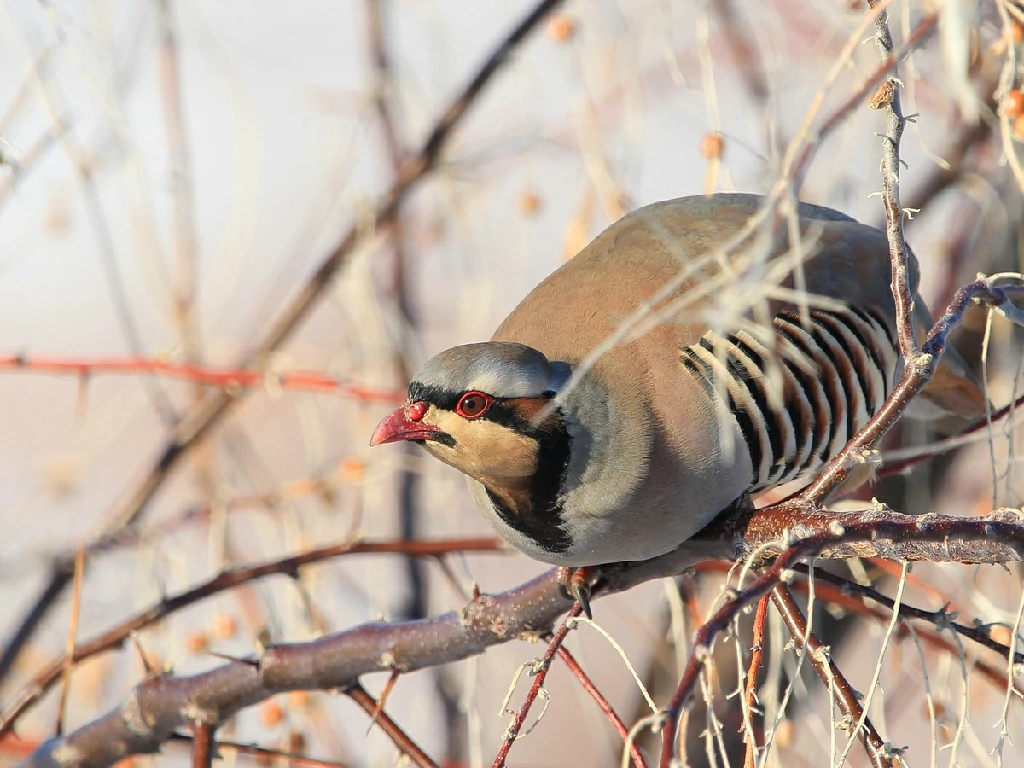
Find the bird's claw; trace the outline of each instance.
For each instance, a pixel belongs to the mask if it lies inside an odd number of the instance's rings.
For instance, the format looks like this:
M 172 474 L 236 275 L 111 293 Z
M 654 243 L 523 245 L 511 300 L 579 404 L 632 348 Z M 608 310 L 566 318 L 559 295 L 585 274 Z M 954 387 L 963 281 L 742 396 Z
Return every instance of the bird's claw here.
M 576 600 L 580 605 L 583 615 L 588 619 L 592 619 L 592 613 L 590 603 L 591 591 L 599 576 L 599 568 L 595 566 L 585 566 L 576 568 L 566 567 L 559 567 L 557 574 L 557 580 L 569 596 Z

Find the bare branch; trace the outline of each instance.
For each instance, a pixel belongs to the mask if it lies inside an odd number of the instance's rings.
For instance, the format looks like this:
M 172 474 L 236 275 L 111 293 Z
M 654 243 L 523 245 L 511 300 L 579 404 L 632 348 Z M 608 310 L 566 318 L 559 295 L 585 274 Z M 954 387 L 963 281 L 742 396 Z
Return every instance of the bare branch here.
M 457 539 L 434 541 L 423 540 L 411 541 L 351 542 L 319 548 L 254 566 L 243 567 L 217 575 L 205 582 L 182 593 L 165 597 L 158 603 L 87 642 L 76 644 L 73 657 L 67 654 L 54 660 L 36 673 L 32 680 L 14 699 L 0 717 L 0 737 L 9 732 L 22 714 L 39 700 L 60 678 L 64 669 L 101 653 L 119 648 L 134 633 L 153 625 L 183 608 L 216 594 L 267 576 L 280 575 L 292 577 L 303 567 L 332 558 L 353 554 L 396 553 L 419 557 L 437 557 L 456 552 L 481 552 L 498 550 L 502 545 L 495 539 Z
M 224 718 L 278 692 L 300 689 L 332 689 L 344 687 L 370 672 L 411 671 L 467 658 L 526 633 L 542 632 L 574 605 L 558 582 L 554 568 L 519 587 L 499 595 L 480 597 L 458 611 L 419 621 L 367 624 L 310 642 L 274 645 L 257 659 L 225 665 L 190 678 L 156 673 L 140 682 L 120 707 L 66 736 L 46 742 L 23 764 L 27 767 L 64 765 L 59 756 L 76 755 L 84 766 L 105 765 L 132 753 L 153 751 L 175 731 L 191 722 L 184 716 L 195 707 Z M 910 516 L 874 511 L 844 515 L 811 511 L 787 531 L 778 531 L 779 515 L 765 514 L 768 509 L 741 513 L 718 523 L 676 551 L 653 560 L 605 567 L 594 598 L 626 590 L 651 579 L 672 575 L 708 557 L 742 557 L 759 546 L 799 533 L 807 537 L 774 550 L 782 552 L 764 574 L 701 627 L 678 689 L 668 708 L 664 749 L 670 745 L 680 711 L 693 689 L 707 647 L 743 606 L 763 596 L 805 556 L 846 557 L 861 553 L 903 560 L 925 559 L 943 562 L 1009 562 L 1022 559 L 1024 528 L 1018 511 L 971 519 L 940 515 Z

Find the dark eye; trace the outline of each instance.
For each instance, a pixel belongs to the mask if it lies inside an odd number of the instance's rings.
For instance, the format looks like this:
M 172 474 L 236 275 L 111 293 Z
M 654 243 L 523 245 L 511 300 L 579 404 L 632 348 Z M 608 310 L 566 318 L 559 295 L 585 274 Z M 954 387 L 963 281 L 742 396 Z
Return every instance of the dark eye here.
M 484 413 L 492 402 L 492 398 L 489 395 L 479 392 L 472 391 L 463 395 L 456 407 L 456 413 L 466 418 L 474 418 L 478 417 Z

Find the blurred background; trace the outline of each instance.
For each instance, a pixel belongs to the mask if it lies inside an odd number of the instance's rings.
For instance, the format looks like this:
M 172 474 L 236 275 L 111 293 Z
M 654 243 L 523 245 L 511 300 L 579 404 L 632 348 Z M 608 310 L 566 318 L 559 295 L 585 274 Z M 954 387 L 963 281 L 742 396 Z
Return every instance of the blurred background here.
M 528 290 L 624 212 L 653 201 L 710 191 L 766 192 L 777 179 L 783 156 L 812 106 L 819 126 L 879 64 L 863 2 L 839 0 L 580 0 L 562 5 L 522 43 L 458 125 L 435 167 L 405 199 L 392 226 L 375 229 L 372 211 L 410 165 L 443 111 L 533 4 L 442 0 L 11 2 L 0 4 L 0 636 L 8 650 L 42 595 L 57 596 L 0 680 L 4 709 L 66 645 L 75 602 L 78 639 L 88 640 L 156 602 L 233 567 L 345 541 L 492 536 L 469 499 L 462 475 L 411 449 L 366 447 L 371 432 L 421 363 L 448 345 L 485 339 Z M 933 310 L 976 274 L 1021 269 L 1023 112 L 1020 9 L 1006 1 L 900 2 L 888 6 L 897 46 L 926 14 L 939 13 L 938 29 L 901 68 L 903 111 L 918 114 L 903 140 L 902 202 L 917 211 L 906 226 Z M 306 640 L 369 620 L 418 618 L 463 606 L 474 588 L 500 592 L 544 570 L 517 553 L 454 554 L 426 561 L 385 554 L 340 557 L 303 569 L 298 579 L 270 577 L 199 602 L 138 634 L 138 644 L 92 658 L 74 671 L 62 722 L 69 730 L 114 707 L 145 672 L 140 654 L 182 676 L 224 663 L 209 652 L 243 656 L 265 642 Z M 917 765 L 1014 765 L 1024 754 L 1020 701 L 978 670 L 979 659 L 1005 674 L 1006 663 L 985 651 L 942 652 L 906 636 L 891 643 L 871 713 L 877 727 Z M 510 719 L 498 713 L 518 666 L 542 654 L 542 646 L 518 640 L 471 660 L 398 678 L 385 710 L 441 765 L 489 765 Z M 713 609 L 722 576 L 703 574 L 646 586 L 596 604 L 596 615 L 662 704 L 674 687 L 696 618 Z M 279 697 L 239 714 L 217 736 L 358 766 L 394 765 L 396 748 L 348 699 L 324 692 Z M 954 453 L 867 490 L 902 511 L 972 515 L 1022 503 L 1013 421 Z M 618 765 L 623 742 L 579 684 L 557 662 L 547 685 L 551 703 L 537 728 L 511 750 L 511 766 Z M 881 224 L 879 160 L 883 115 L 861 104 L 817 152 L 798 195 Z M 1011 638 L 1021 602 L 1020 571 L 958 566 L 916 568 L 905 599 L 933 611 L 946 603 Z M 1021 334 L 977 311 L 956 339 L 1000 406 L 1021 393 Z M 800 677 L 768 762 L 779 765 L 825 765 L 832 727 L 825 689 Z M 567 643 L 628 725 L 649 712 L 625 664 L 608 640 L 585 625 Z M 818 624 L 855 688 L 869 686 L 886 623 L 830 611 Z M 693 715 L 687 729 L 690 765 L 736 763 L 735 640 L 728 640 L 713 695 L 730 747 L 705 749 L 706 714 Z M 294 331 L 269 346 L 266 340 L 349 230 L 359 244 Z M 11 764 L 56 730 L 59 694 L 55 687 L 0 745 L 0 761 Z M 227 391 L 233 404 L 182 456 L 175 452 L 207 404 Z M 773 618 L 771 699 L 797 664 Z M 908 422 L 889 442 L 890 451 L 936 439 L 926 428 Z M 173 745 L 144 764 L 188 761 L 188 746 Z M 69 578 L 80 545 L 87 555 L 77 602 Z M 886 588 L 877 564 L 852 566 Z M 380 676 L 363 681 L 376 696 L 388 681 Z M 866 764 L 858 747 L 848 764 Z

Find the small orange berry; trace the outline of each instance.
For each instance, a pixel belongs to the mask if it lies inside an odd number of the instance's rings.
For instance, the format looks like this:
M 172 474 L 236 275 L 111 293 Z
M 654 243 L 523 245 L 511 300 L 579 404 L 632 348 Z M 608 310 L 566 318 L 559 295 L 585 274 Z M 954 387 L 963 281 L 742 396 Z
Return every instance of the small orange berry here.
M 1008 117 L 1012 119 L 1024 114 L 1024 92 L 1018 89 L 1014 89 L 1008 93 L 1002 104 L 1003 111 Z
M 349 483 L 356 483 L 364 478 L 366 466 L 364 461 L 357 457 L 347 457 L 340 462 L 339 473 L 343 481 Z
M 548 37 L 557 42 L 565 42 L 572 38 L 575 33 L 575 21 L 566 14 L 556 13 L 551 16 L 547 24 L 547 33 Z
M 234 617 L 228 614 L 217 614 L 212 621 L 210 630 L 213 636 L 218 639 L 228 639 L 234 636 L 237 629 L 237 623 Z
M 716 132 L 704 134 L 700 144 L 700 152 L 703 157 L 707 159 L 719 159 L 724 151 L 724 140 L 722 136 Z
M 288 702 L 291 707 L 298 709 L 305 709 L 309 704 L 309 692 L 304 690 L 295 690 L 288 693 Z
M 1010 30 L 1012 43 L 1015 45 L 1019 45 L 1024 39 L 1024 25 L 1016 21 L 1012 21 Z
M 1024 115 L 1020 115 L 1014 120 L 1013 129 L 1014 136 L 1019 140 L 1024 141 Z
M 52 201 L 46 212 L 45 219 L 45 227 L 55 236 L 65 236 L 71 231 L 73 224 L 73 219 L 71 209 L 67 200 L 61 197 Z
M 199 631 L 191 631 L 185 635 L 185 646 L 188 652 L 195 655 L 205 652 L 208 646 L 208 639 L 206 633 Z
M 284 711 L 282 707 L 274 701 L 266 701 L 259 709 L 259 718 L 262 725 L 268 728 L 273 728 L 280 724 L 284 719 Z
M 519 196 L 519 203 L 520 211 L 526 216 L 532 217 L 539 212 L 541 205 L 541 200 L 539 195 L 535 192 L 531 190 L 526 190 Z
M 792 720 L 788 719 L 784 719 L 779 724 L 776 730 L 775 742 L 780 748 L 785 748 L 792 744 L 794 736 L 794 725 Z
M 995 625 L 990 628 L 989 634 L 992 639 L 1008 647 L 1010 645 L 1012 638 L 1012 634 L 1010 629 L 1004 625 Z

